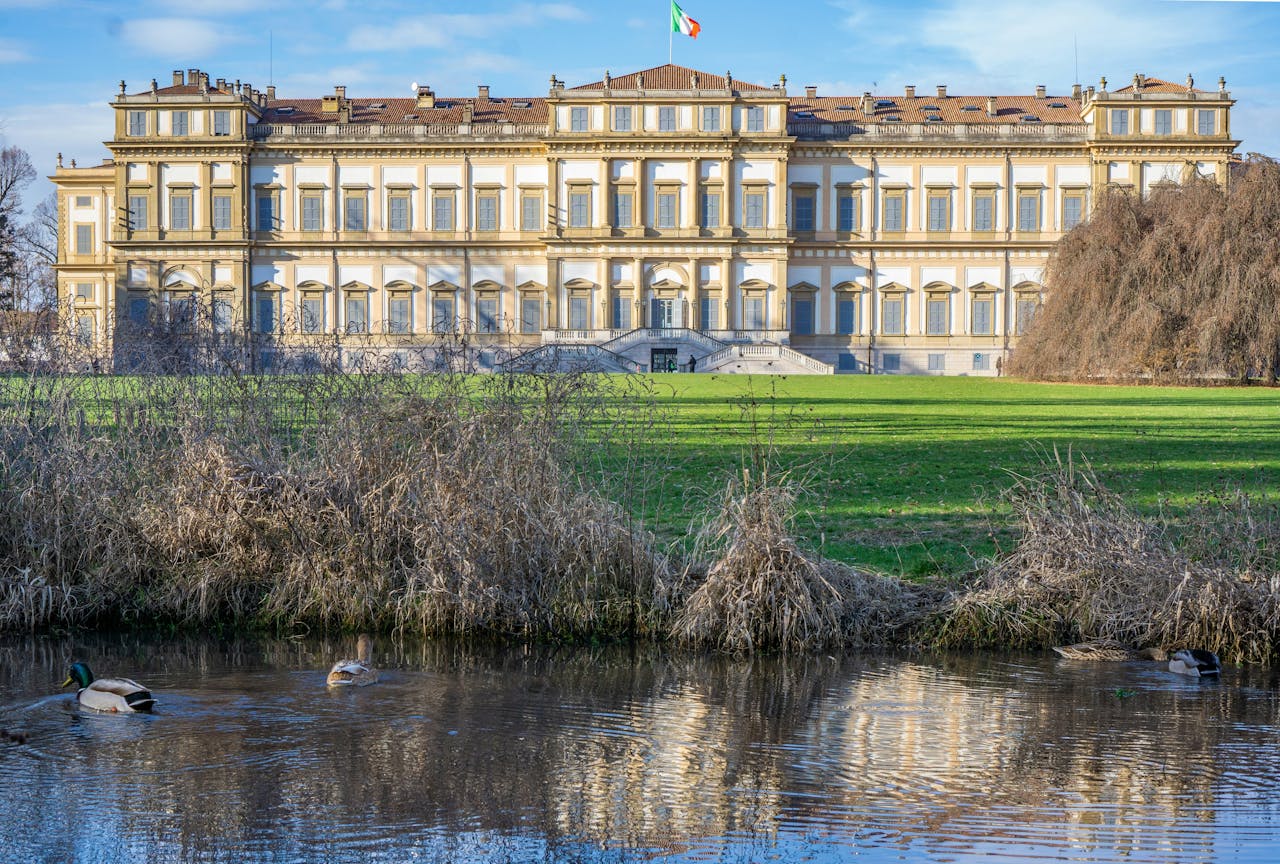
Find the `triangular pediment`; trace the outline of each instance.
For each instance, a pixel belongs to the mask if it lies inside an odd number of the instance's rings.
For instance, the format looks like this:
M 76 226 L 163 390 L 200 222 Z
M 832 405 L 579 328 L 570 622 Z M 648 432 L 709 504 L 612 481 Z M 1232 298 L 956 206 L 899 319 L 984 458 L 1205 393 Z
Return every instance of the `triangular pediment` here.
M 616 76 L 610 76 L 606 87 L 615 90 L 692 90 L 695 75 L 698 90 L 727 90 L 728 79 L 724 76 L 674 64 L 664 64 L 656 67 Z M 733 89 L 744 91 L 766 91 L 772 88 L 735 79 L 731 80 Z M 591 83 L 570 88 L 571 91 L 604 90 L 607 82 L 602 79 Z
M 818 286 L 812 284 L 806 281 L 800 281 L 789 286 L 788 291 L 795 293 L 815 292 L 819 290 Z
M 546 285 L 534 280 L 528 280 L 516 286 L 518 290 L 524 293 L 534 293 L 546 290 Z
M 847 280 L 834 285 L 832 290 L 836 292 L 853 293 L 858 293 L 866 290 L 866 286 L 860 284 L 854 281 Z
M 453 292 L 458 290 L 458 286 L 455 284 L 446 280 L 441 279 L 429 285 L 428 288 L 434 292 Z
M 973 293 L 992 293 L 997 292 L 1000 290 L 997 286 L 985 281 L 981 281 L 968 287 L 968 290 Z
M 473 290 L 487 292 L 501 291 L 503 286 L 495 281 L 488 279 L 476 281 L 472 286 Z
M 270 280 L 265 280 L 252 286 L 253 290 L 259 292 L 277 292 L 285 290 L 283 286 Z

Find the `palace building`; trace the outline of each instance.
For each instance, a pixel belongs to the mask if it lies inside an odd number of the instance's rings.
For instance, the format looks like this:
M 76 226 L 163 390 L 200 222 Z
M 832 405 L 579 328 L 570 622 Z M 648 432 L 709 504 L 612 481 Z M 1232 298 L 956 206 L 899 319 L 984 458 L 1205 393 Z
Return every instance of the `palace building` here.
M 1085 218 L 1100 190 L 1113 185 L 1139 193 L 1198 174 L 1226 183 L 1235 147 L 1224 80 L 1213 91 L 1138 75 L 1121 88 L 1074 86 L 1068 95 L 963 96 L 937 91 L 835 96 L 747 82 L 671 64 L 570 87 L 553 76 L 544 96 L 441 96 L 425 85 L 409 98 L 349 98 L 343 86 L 318 98 L 285 98 L 196 70 L 174 71 L 171 83 L 117 96 L 109 159 L 94 167 L 57 167 L 60 295 L 78 338 L 107 363 L 120 367 L 123 341 L 157 327 L 247 339 L 264 365 L 323 344 L 408 367 L 447 340 L 466 340 L 482 364 L 589 362 L 605 370 L 995 374 L 1040 305 L 1045 264 L 1057 238 Z

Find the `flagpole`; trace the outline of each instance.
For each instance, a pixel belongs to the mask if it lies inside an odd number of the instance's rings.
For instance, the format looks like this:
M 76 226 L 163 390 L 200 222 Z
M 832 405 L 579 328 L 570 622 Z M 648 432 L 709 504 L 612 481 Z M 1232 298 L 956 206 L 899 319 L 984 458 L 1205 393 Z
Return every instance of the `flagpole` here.
M 673 38 L 674 28 L 671 21 L 671 10 L 668 8 L 668 20 L 667 24 L 669 39 L 669 50 L 668 65 L 672 65 Z

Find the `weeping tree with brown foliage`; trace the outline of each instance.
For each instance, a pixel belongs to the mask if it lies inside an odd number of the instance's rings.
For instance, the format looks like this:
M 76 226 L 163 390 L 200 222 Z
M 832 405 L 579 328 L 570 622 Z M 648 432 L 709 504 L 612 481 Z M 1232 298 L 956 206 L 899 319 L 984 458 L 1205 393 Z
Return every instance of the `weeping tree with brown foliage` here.
M 1141 380 L 1173 382 L 1262 379 L 1274 385 L 1280 372 L 1280 163 L 1252 154 L 1225 191 L 1214 180 L 1199 178 L 1180 186 L 1157 188 L 1146 198 L 1119 191 L 1103 193 L 1090 220 L 1063 237 L 1050 261 L 1045 279 L 1049 299 L 1010 360 L 1010 374 L 1041 380 Z

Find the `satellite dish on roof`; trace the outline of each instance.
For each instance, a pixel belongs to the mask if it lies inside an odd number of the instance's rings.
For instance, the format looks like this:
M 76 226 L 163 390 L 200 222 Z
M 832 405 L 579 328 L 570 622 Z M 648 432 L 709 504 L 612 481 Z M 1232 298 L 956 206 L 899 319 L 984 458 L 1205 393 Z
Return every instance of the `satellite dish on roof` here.
M 411 92 L 416 93 L 419 87 L 418 82 L 414 81 L 411 85 Z

